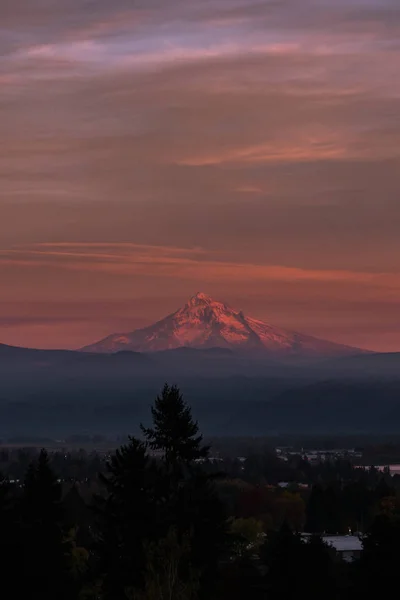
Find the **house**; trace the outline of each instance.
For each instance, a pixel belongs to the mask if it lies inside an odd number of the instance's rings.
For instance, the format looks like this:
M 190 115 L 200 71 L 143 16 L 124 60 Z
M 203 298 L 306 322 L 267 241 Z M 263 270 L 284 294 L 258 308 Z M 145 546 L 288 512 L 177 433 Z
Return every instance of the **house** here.
M 336 536 L 332 535 L 333 536 L 324 536 L 323 538 L 324 542 L 331 546 L 335 549 L 337 554 L 346 562 L 350 562 L 360 557 L 362 549 L 362 541 L 360 537 L 355 535 Z
M 362 541 L 360 537 L 356 535 L 327 535 L 322 538 L 324 542 L 334 548 L 337 554 L 346 562 L 350 562 L 360 557 L 362 549 Z
M 325 543 L 333 548 L 339 557 L 346 562 L 352 562 L 360 557 L 362 550 L 362 539 L 357 535 L 325 535 L 321 537 Z M 302 537 L 306 538 L 310 537 L 310 534 L 303 534 Z

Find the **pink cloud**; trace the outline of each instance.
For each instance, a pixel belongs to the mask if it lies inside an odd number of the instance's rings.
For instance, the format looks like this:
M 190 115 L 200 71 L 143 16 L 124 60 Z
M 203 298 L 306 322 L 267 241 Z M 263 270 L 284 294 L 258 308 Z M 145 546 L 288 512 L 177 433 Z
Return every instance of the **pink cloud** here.
M 16 265 L 33 268 L 42 267 L 79 271 L 97 271 L 113 275 L 130 275 L 139 274 L 159 277 L 184 278 L 188 280 L 209 281 L 243 282 L 252 283 L 270 281 L 294 282 L 299 281 L 325 283 L 351 283 L 359 285 L 375 286 L 387 290 L 400 290 L 400 274 L 336 270 L 309 269 L 279 265 L 245 263 L 220 260 L 217 255 L 201 250 L 140 245 L 123 243 L 86 244 L 72 243 L 52 244 L 48 243 L 24 249 L 16 249 L 0 252 L 0 265 Z

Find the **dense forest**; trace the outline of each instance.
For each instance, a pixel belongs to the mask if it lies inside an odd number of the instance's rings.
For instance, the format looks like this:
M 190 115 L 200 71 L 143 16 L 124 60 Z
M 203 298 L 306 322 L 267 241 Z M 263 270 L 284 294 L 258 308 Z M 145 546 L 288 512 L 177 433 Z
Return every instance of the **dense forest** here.
M 142 426 L 140 439 L 132 437 L 113 453 L 53 453 L 3 449 L 0 453 L 0 512 L 3 552 L 2 565 L 10 583 L 6 598 L 30 597 L 39 600 L 159 600 L 290 599 L 298 597 L 338 599 L 368 598 L 389 590 L 396 584 L 396 566 L 400 558 L 400 482 L 387 471 L 360 468 L 345 458 L 311 465 L 302 455 L 294 455 L 284 462 L 267 447 L 242 459 L 234 455 L 216 458 L 204 440 L 179 389 L 166 385 L 151 408 L 152 423 L 150 427 Z M 327 540 L 329 534 L 347 535 L 351 532 L 360 538 L 363 549 L 354 561 L 344 561 Z

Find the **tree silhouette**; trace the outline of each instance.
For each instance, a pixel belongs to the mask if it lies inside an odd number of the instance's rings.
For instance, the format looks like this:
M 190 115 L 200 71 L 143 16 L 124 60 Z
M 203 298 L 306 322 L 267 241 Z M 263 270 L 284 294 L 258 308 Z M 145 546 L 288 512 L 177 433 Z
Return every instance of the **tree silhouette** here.
M 166 385 L 152 408 L 153 428 L 143 429 L 147 443 L 130 437 L 129 443 L 117 450 L 108 463 L 106 474 L 101 477 L 106 493 L 95 500 L 98 517 L 97 580 L 102 579 L 102 593 L 106 600 L 126 600 L 126 592 L 137 595 L 143 592 L 157 597 L 168 583 L 161 571 L 164 560 L 159 557 L 170 543 L 175 558 L 179 557 L 179 577 L 185 585 L 175 589 L 175 597 L 194 597 L 193 581 L 180 567 L 183 562 L 190 565 L 200 575 L 198 598 L 209 598 L 207 594 L 215 579 L 220 557 L 225 546 L 227 527 L 225 509 L 217 495 L 211 478 L 194 460 L 208 455 L 208 448 L 202 445 L 202 437 L 178 388 Z M 161 457 L 150 457 L 148 448 L 161 451 Z M 177 568 L 176 562 L 169 562 L 171 570 Z M 158 582 L 150 580 L 153 576 L 161 578 Z M 189 588 L 185 587 L 190 580 Z
M 218 569 L 221 558 L 227 557 L 231 539 L 228 530 L 226 510 L 217 493 L 213 479 L 211 478 L 198 467 L 194 467 L 180 480 L 176 500 L 172 497 L 172 510 L 174 514 L 174 522 L 179 535 L 190 535 L 191 543 L 191 560 L 194 568 L 201 573 L 200 583 L 201 587 L 199 594 L 201 598 L 208 598 L 212 595 L 212 591 L 218 578 Z
M 99 519 L 99 542 L 97 550 L 100 572 L 105 573 L 103 585 L 105 597 L 115 600 L 126 599 L 125 589 L 142 587 L 145 567 L 144 543 L 150 541 L 164 534 L 169 525 L 162 511 L 165 495 L 162 488 L 165 482 L 160 470 L 147 454 L 145 444 L 134 438 L 130 438 L 129 443 L 118 449 L 107 464 L 107 474 L 99 476 L 106 490 L 106 497 L 96 497 L 96 507 Z
M 298 595 L 299 591 L 304 589 L 304 572 L 303 565 L 304 549 L 305 545 L 300 536 L 292 532 L 285 521 L 278 532 L 271 533 L 260 552 L 261 558 L 267 570 L 267 581 L 268 597 L 275 598 L 289 599 L 294 598 Z
M 20 583 L 28 597 L 52 600 L 56 598 L 73 598 L 69 577 L 69 545 L 65 538 L 62 524 L 63 514 L 61 504 L 61 487 L 49 463 L 49 459 L 46 451 L 42 450 L 37 461 L 29 465 L 26 475 L 19 510 L 19 540 L 21 548 L 22 571 Z
M 306 531 L 312 533 L 321 533 L 326 529 L 325 506 L 325 502 L 324 504 L 325 497 L 323 488 L 319 484 L 313 486 L 306 508 Z
M 375 597 L 382 594 L 392 594 L 393 589 L 396 589 L 398 578 L 398 567 L 400 559 L 400 520 L 398 516 L 390 517 L 386 515 L 378 515 L 372 524 L 363 540 L 363 551 L 357 569 L 357 597 Z
M 184 400 L 178 387 L 165 384 L 161 394 L 156 399 L 154 405 L 151 409 L 154 427 L 146 428 L 141 424 L 141 429 L 150 448 L 161 453 L 168 467 L 176 465 L 178 462 L 189 463 L 197 459 L 206 458 L 209 453 L 209 446 L 202 446 L 203 437 L 199 432 L 198 423 L 193 420 L 190 409 Z
M 334 565 L 333 556 L 334 551 L 324 542 L 321 536 L 317 535 L 312 535 L 303 548 L 303 568 L 306 575 L 303 589 L 305 597 L 311 600 L 318 600 L 323 597 L 326 600 L 333 600 L 337 598 L 337 584 Z
M 199 597 L 206 597 L 215 584 L 219 560 L 229 541 L 226 511 L 216 492 L 212 476 L 207 475 L 195 461 L 202 458 L 207 458 L 209 454 L 209 447 L 202 444 L 203 437 L 199 432 L 198 423 L 193 419 L 190 407 L 186 404 L 178 387 L 165 384 L 161 394 L 156 399 L 152 408 L 153 428 L 141 428 L 151 449 L 161 452 L 161 462 L 169 482 L 168 511 L 169 525 L 175 527 L 179 536 L 191 535 L 191 558 L 193 566 L 201 573 Z
M 285 522 L 279 531 L 270 536 L 261 552 L 262 559 L 267 569 L 266 582 L 268 593 L 267 597 L 272 599 L 290 600 L 299 596 L 317 600 L 324 598 L 333 600 L 337 598 L 334 564 L 331 549 L 325 544 L 320 536 L 314 535 L 306 541 L 298 534 L 293 533 Z
M 4 548 L 1 557 L 1 566 L 3 571 L 12 579 L 20 577 L 21 560 L 20 559 L 20 547 L 16 525 L 16 513 L 14 504 L 14 500 L 10 483 L 7 477 L 0 473 L 0 526 L 2 547 Z

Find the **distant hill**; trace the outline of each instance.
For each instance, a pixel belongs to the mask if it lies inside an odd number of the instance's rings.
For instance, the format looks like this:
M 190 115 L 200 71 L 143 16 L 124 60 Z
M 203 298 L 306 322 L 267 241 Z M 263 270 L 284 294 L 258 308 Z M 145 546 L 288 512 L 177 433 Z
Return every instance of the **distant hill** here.
M 0 345 L 0 439 L 21 435 L 63 436 L 73 433 L 138 434 L 140 422 L 148 420 L 150 403 L 166 381 L 180 385 L 206 435 L 265 435 L 273 433 L 332 432 L 381 432 L 400 433 L 400 353 L 355 355 L 334 357 L 309 357 L 305 359 L 281 360 L 281 355 L 260 352 L 244 353 L 234 348 L 211 347 L 198 349 L 186 347 L 147 353 L 124 350 L 112 354 L 18 348 Z

